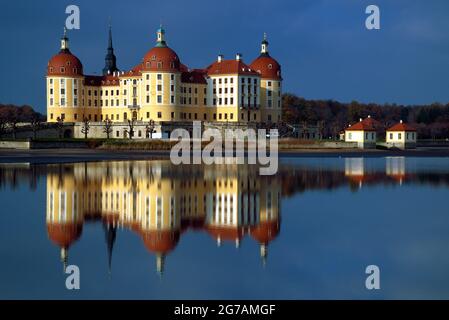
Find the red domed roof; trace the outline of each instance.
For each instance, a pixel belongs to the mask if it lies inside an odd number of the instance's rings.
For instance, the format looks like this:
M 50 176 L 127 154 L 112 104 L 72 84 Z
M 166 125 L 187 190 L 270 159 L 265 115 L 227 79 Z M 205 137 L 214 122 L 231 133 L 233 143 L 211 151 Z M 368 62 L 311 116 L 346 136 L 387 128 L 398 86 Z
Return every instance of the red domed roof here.
M 79 77 L 83 75 L 83 67 L 81 61 L 67 49 L 61 50 L 58 54 L 54 56 L 49 60 L 47 70 L 47 76 L 58 76 L 75 77 Z
M 281 67 L 279 63 L 273 58 L 267 54 L 262 54 L 251 63 L 250 67 L 260 74 L 262 79 L 282 80 L 281 73 Z
M 154 252 L 162 254 L 168 253 L 175 248 L 179 240 L 180 236 L 179 232 L 174 230 L 166 230 L 162 231 L 152 230 L 148 230 L 146 231 L 142 231 L 142 237 L 145 245 L 148 250 Z
M 230 241 L 238 240 L 242 238 L 244 234 L 244 230 L 242 228 L 238 227 L 232 227 L 218 226 L 210 225 L 206 227 L 208 232 L 214 239 L 218 239 Z
M 251 236 L 257 241 L 260 243 L 266 244 L 273 240 L 279 233 L 279 222 L 278 220 L 275 220 L 271 221 L 265 221 L 260 223 L 256 226 L 255 227 L 250 229 Z
M 149 51 L 144 57 L 143 62 L 143 70 L 148 71 L 171 72 L 179 72 L 181 68 L 181 64 L 178 56 L 175 51 L 170 48 L 166 46 L 156 46 Z
M 82 223 L 73 223 L 67 222 L 69 223 L 48 223 L 47 226 L 48 237 L 57 245 L 63 248 L 67 248 L 73 243 L 81 236 L 82 230 Z

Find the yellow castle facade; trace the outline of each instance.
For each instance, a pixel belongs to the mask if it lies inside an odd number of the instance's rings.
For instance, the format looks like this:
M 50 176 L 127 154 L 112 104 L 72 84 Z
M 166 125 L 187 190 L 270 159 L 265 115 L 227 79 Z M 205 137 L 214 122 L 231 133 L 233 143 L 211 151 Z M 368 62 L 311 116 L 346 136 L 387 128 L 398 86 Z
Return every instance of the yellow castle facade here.
M 122 71 L 117 68 L 112 41 L 111 28 L 109 32 L 109 43 L 102 76 L 84 75 L 82 62 L 69 50 L 69 40 L 65 31 L 61 41 L 60 52 L 48 61 L 46 82 L 47 92 L 47 122 L 54 122 L 61 118 L 66 122 L 82 122 L 85 118 L 92 122 L 101 122 L 108 119 L 114 122 L 126 122 L 130 120 L 146 122 L 152 120 L 156 122 L 183 122 L 190 121 L 278 123 L 281 119 L 282 109 L 281 96 L 282 88 L 281 65 L 268 53 L 268 42 L 265 35 L 261 45 L 260 55 L 249 65 L 245 64 L 241 54 L 236 54 L 235 59 L 227 60 L 221 55 L 206 68 L 192 69 L 183 64 L 176 52 L 167 45 L 165 38 L 165 31 L 161 26 L 157 31 L 156 45 L 145 54 L 141 62 L 130 70 Z

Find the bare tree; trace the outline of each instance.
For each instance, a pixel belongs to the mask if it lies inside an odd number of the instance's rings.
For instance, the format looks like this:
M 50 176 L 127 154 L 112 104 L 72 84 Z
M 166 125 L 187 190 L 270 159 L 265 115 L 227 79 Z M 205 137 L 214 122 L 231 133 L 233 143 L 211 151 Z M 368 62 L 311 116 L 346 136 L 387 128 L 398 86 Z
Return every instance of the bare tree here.
M 83 117 L 81 132 L 82 133 L 83 133 L 85 138 L 86 140 L 90 129 L 90 122 L 88 118 L 87 117 Z
M 148 123 L 145 128 L 146 130 L 146 137 L 150 137 L 148 138 L 152 139 L 152 134 L 154 130 L 155 126 L 155 124 L 154 120 L 151 119 Z
M 56 127 L 58 131 L 59 138 L 62 139 L 63 135 L 64 122 L 64 118 L 60 117 L 57 117 Z
M 30 123 L 33 134 L 33 139 L 36 139 L 37 137 L 37 133 L 40 129 L 42 125 L 42 123 L 38 115 L 33 115 Z
M 16 139 L 17 125 L 19 121 L 18 113 L 16 109 L 14 109 L 7 112 L 7 120 L 8 126 L 12 133 L 13 138 L 14 140 Z
M 5 116 L 0 114 L 0 137 L 6 132 L 7 126 L 7 120 Z
M 107 134 L 106 135 L 108 140 L 110 139 L 110 135 L 112 132 L 113 131 L 112 126 L 112 121 L 109 119 L 107 119 L 104 121 L 103 132 Z
M 129 132 L 128 130 L 129 139 L 132 139 L 134 135 L 134 128 L 136 120 L 135 119 L 129 120 L 128 118 L 128 122 Z

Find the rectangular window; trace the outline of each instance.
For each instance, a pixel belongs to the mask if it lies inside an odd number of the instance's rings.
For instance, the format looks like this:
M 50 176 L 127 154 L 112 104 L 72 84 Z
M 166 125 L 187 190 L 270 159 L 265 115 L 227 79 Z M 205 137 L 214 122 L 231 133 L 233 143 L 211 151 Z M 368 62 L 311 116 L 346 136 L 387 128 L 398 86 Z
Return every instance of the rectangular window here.
M 160 103 L 158 104 L 162 103 L 162 97 L 163 96 L 159 95 L 157 97 L 157 103 Z
M 157 91 L 160 91 L 158 92 L 162 91 L 162 85 L 158 84 L 157 87 Z
M 172 94 L 171 99 L 171 103 L 174 104 L 175 102 L 175 98 Z
M 398 139 L 400 140 L 402 137 L 401 133 L 398 133 Z
M 162 116 L 161 112 L 158 112 L 157 115 L 159 119 L 163 117 Z
M 162 74 L 157 74 L 157 80 L 162 80 Z

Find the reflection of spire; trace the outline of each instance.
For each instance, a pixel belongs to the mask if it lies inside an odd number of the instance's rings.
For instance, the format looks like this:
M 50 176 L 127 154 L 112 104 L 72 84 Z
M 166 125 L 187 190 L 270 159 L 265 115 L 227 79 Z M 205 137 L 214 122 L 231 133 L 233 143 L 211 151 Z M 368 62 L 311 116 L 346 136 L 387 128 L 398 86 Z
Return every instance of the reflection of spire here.
M 268 248 L 266 244 L 261 244 L 260 247 L 260 254 L 262 261 L 263 266 L 265 267 L 267 260 Z
M 68 264 L 68 248 L 62 247 L 60 253 L 61 261 L 63 264 L 63 271 L 64 273 L 66 269 Z
M 218 236 L 217 241 L 217 247 L 221 247 L 221 238 L 222 237 Z
M 105 235 L 107 245 L 108 257 L 108 270 L 109 274 L 111 274 L 112 264 L 112 256 L 113 248 L 116 237 L 116 227 L 114 226 L 104 225 Z
M 237 238 L 235 241 L 235 245 L 237 249 L 240 248 L 240 239 Z
M 163 254 L 158 253 L 156 256 L 156 264 L 157 272 L 162 279 L 162 277 L 164 272 L 165 262 L 165 255 Z

